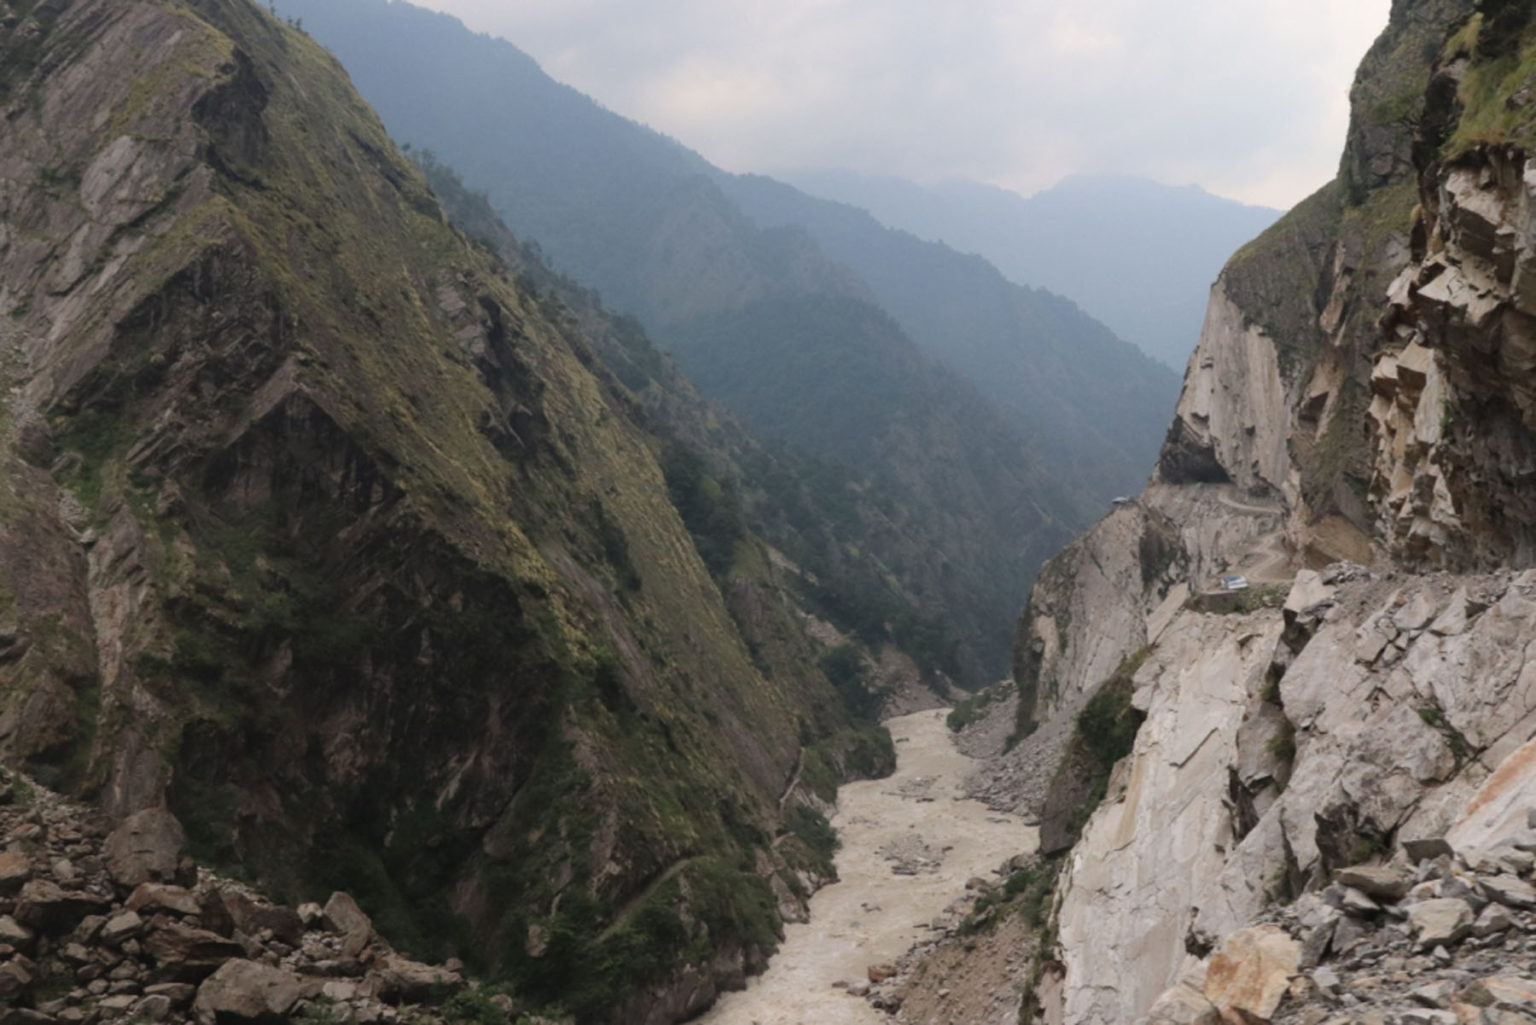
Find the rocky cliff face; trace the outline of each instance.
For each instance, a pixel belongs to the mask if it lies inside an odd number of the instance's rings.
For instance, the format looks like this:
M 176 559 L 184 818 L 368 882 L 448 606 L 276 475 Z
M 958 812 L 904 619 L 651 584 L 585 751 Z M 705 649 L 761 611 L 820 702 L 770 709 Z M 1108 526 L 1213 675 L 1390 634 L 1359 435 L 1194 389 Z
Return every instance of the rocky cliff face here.
M 576 326 L 448 227 L 431 193 L 323 49 L 245 1 L 9 0 L 0 6 L 0 377 L 0 758 L 120 815 L 168 803 L 200 855 L 260 875 L 291 900 L 336 883 L 357 892 L 387 933 L 425 953 L 457 946 L 540 1001 L 594 1017 L 664 1022 L 708 1003 L 717 986 L 759 963 L 826 863 L 780 825 L 809 762 L 834 775 L 849 755 L 846 708 L 820 671 L 760 541 L 741 535 L 739 553 L 762 569 L 721 592 L 673 503 L 638 401 L 596 359 Z M 866 747 L 866 769 L 888 755 Z
M 1438 937 L 1442 952 L 1384 957 L 1419 926 L 1381 934 L 1339 870 L 1383 862 L 1409 873 L 1441 839 L 1462 861 L 1418 870 L 1415 900 L 1440 900 L 1476 872 L 1518 873 L 1486 859 L 1525 841 L 1525 808 L 1536 805 L 1529 746 L 1536 733 L 1530 685 L 1532 521 L 1526 480 L 1535 436 L 1528 387 L 1534 325 L 1528 297 L 1533 235 L 1528 170 L 1536 76 L 1529 4 L 1395 2 L 1390 25 L 1363 63 L 1352 94 L 1355 113 L 1339 177 L 1234 257 L 1213 290 L 1209 314 L 1153 482 L 1134 509 L 1118 509 L 1044 569 L 1021 623 L 1016 679 L 1034 703 L 1020 712 L 1021 742 L 1002 762 L 1028 760 L 1052 736 L 1059 754 L 1034 768 L 1054 777 L 1038 796 L 1043 836 L 1080 837 L 1062 863 L 1051 957 L 1039 960 L 1026 1011 L 1048 1021 L 1208 1021 L 1220 1010 L 1231 1020 L 1376 1020 L 1318 969 L 1328 992 L 1287 976 L 1331 958 L 1341 965 L 1444 966 L 1473 977 L 1496 929 L 1463 948 L 1464 929 Z M 1143 717 L 1129 753 L 1095 792 L 1074 760 L 1093 738 L 1083 710 L 1130 672 L 1129 705 Z M 1245 927 L 1303 893 L 1295 939 Z M 1138 573 L 1151 523 L 1175 555 L 1164 577 Z M 1243 572 L 1253 586 L 1237 595 L 1215 590 L 1215 575 Z M 1105 794 L 1091 817 L 1051 793 Z M 1425 1020 L 1450 1020 L 1451 989 Z M 1490 900 L 1474 880 L 1470 914 Z

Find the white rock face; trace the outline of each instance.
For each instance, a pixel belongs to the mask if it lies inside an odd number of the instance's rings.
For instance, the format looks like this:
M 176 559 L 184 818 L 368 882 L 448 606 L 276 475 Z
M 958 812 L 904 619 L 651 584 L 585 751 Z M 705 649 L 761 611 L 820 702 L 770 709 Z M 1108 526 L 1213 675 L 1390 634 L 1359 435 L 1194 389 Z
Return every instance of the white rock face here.
M 1282 627 L 1279 611 L 1229 617 L 1179 612 L 1137 678 L 1136 705 L 1146 710 L 1122 799 L 1097 810 L 1074 851 L 1061 913 L 1059 953 L 1066 968 L 1064 1021 L 1131 1020 L 1147 1012 L 1158 995 L 1199 966 L 1185 951 L 1186 934 L 1210 943 L 1247 924 L 1286 879 L 1326 883 L 1330 872 L 1372 853 L 1373 838 L 1446 836 L 1460 852 L 1476 856 L 1528 835 L 1527 809 L 1536 803 L 1536 668 L 1525 654 L 1536 642 L 1536 570 L 1518 574 L 1353 581 L 1331 589 L 1310 573 L 1299 578 L 1288 605 L 1312 607 L 1325 596 L 1335 602 L 1279 681 L 1279 698 L 1294 729 L 1295 759 L 1285 788 L 1244 834 L 1230 809 L 1231 782 L 1257 755 L 1247 725 L 1264 706 L 1259 697 Z
M 1060 911 L 1061 998 L 1046 1014 L 1066 1023 L 1136 1021 L 1163 994 L 1205 968 L 1187 949 L 1209 950 L 1249 923 L 1271 897 L 1320 886 L 1343 865 L 1389 857 L 1394 841 L 1446 839 L 1462 855 L 1519 868 L 1536 841 L 1536 631 L 1536 571 L 1475 573 L 1472 568 L 1536 566 L 1536 493 L 1529 485 L 1536 431 L 1536 158 L 1494 147 L 1445 169 L 1436 194 L 1421 194 L 1419 243 L 1334 256 L 1334 291 L 1316 321 L 1327 337 L 1307 367 L 1280 366 L 1277 346 L 1218 282 L 1159 471 L 1138 506 L 1172 524 L 1181 548 L 1183 578 L 1154 593 L 1132 586 L 1130 554 L 1112 546 L 1133 541 L 1101 524 L 1081 594 L 1072 581 L 1052 581 L 1054 607 L 1051 664 L 1059 690 L 1042 709 L 1072 714 L 1071 696 L 1098 685 L 1116 653 L 1157 646 L 1137 677 L 1136 703 L 1148 713 L 1130 760 L 1115 771 L 1125 789 L 1094 813 L 1070 859 Z M 1294 584 L 1284 612 L 1214 617 L 1185 608 L 1179 586 L 1198 590 L 1224 571 Z M 1345 346 L 1349 278 L 1368 263 L 1389 286 L 1361 349 Z M 1332 444 L 1371 467 L 1368 490 L 1356 479 L 1301 482 Z M 1312 565 L 1343 557 L 1372 565 L 1382 576 L 1357 579 L 1298 571 L 1303 551 Z M 1343 397 L 1367 386 L 1369 410 Z
M 1524 838 L 1529 832 L 1529 812 L 1536 804 L 1536 739 L 1511 752 L 1480 787 L 1446 838 L 1456 849 L 1472 859 L 1485 854 L 1512 838 Z
M 1213 288 L 1201 337 L 1188 365 L 1183 392 L 1175 414 L 1197 440 L 1210 448 L 1232 482 L 1245 490 L 1268 489 L 1285 494 L 1291 466 L 1287 449 L 1290 415 L 1274 342 L 1230 298 L 1220 280 Z
M 1146 619 L 1156 597 L 1147 597 L 1138 552 L 1140 541 L 1147 528 L 1147 513 L 1138 506 L 1124 506 L 1110 514 L 1056 558 L 1067 564 L 1060 568 L 1071 583 L 1063 601 L 1048 600 L 1031 606 L 1028 625 L 1039 640 L 1040 663 L 1037 717 L 1043 719 L 1077 703 L 1077 698 L 1110 676 L 1123 659 L 1146 643 Z
M 1183 942 L 1210 880 L 1223 868 L 1223 851 L 1232 841 L 1232 826 L 1224 803 L 1225 787 L 1212 786 L 1237 759 L 1237 736 L 1249 694 L 1257 694 L 1283 623 L 1277 610 L 1246 616 L 1180 615 L 1137 676 L 1134 702 L 1149 715 L 1138 736 L 1123 798 L 1096 811 L 1071 857 L 1070 882 L 1060 910 L 1060 951 L 1067 970 L 1066 1022 L 1130 1021 L 1147 1010 L 1192 962 Z

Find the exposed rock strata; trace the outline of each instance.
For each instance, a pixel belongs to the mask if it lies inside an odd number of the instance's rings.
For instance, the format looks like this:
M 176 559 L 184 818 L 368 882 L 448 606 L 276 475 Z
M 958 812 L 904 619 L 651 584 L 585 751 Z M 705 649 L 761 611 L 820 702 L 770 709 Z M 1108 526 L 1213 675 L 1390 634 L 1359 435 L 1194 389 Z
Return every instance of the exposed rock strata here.
M 1411 565 L 1453 567 L 1506 562 L 1525 566 L 1536 556 L 1528 526 L 1536 517 L 1526 480 L 1536 457 L 1536 394 L 1529 383 L 1536 360 L 1536 202 L 1536 164 L 1514 148 L 1482 147 L 1462 154 L 1424 186 L 1414 229 L 1424 248 L 1391 285 L 1385 317 L 1391 340 L 1373 360 L 1370 415 L 1376 447 L 1372 494 L 1377 503 L 1379 531 L 1399 558 Z

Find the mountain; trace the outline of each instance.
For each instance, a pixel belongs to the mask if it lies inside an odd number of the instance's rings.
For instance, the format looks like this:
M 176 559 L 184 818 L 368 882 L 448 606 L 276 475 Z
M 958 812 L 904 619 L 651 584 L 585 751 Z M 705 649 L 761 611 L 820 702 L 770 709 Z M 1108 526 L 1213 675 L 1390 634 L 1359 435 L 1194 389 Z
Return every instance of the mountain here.
M 984 257 L 1012 281 L 1048 289 L 1071 299 L 1118 335 L 1169 366 L 1182 369 L 1200 333 L 1208 289 L 1230 252 L 1278 219 L 1280 211 L 1237 203 L 1189 186 L 1176 187 L 1122 174 L 1075 175 L 1029 197 L 977 182 L 953 181 L 924 186 L 898 179 L 839 171 L 806 171 L 787 176 L 787 180 L 814 195 L 864 208 L 886 225 Z
M 1020 951 L 971 935 L 937 952 L 935 965 L 986 992 L 1023 991 L 1019 1021 L 1384 1021 L 1500 1017 L 1472 1005 L 1505 978 L 1533 985 L 1524 939 L 1511 931 L 1469 932 L 1479 915 L 1500 918 L 1506 881 L 1530 901 L 1531 800 L 1536 793 L 1536 507 L 1528 484 L 1536 450 L 1536 398 L 1529 371 L 1536 346 L 1536 213 L 1529 184 L 1536 179 L 1536 13 L 1530 3 L 1400 0 L 1353 81 L 1350 126 L 1337 177 L 1231 256 L 1222 270 L 1152 482 L 1043 567 L 1018 627 L 1013 706 L 978 698 L 969 711 L 1015 718 L 1014 742 L 973 785 L 987 799 L 1040 816 L 1042 867 L 1055 880 L 1053 902 L 993 911 L 1034 915 L 1028 962 L 1002 978 L 994 965 Z M 1461 925 L 1439 933 L 1429 923 L 1439 913 Z
M 510 44 L 473 34 L 451 18 L 383 0 L 285 0 L 277 9 L 296 16 L 336 52 L 397 137 L 429 150 L 485 195 L 515 233 L 535 243 L 557 269 L 599 291 L 608 307 L 633 314 L 688 374 L 768 437 L 797 444 L 818 459 L 842 462 L 886 491 L 947 564 L 942 610 L 959 637 L 974 680 L 986 680 L 1006 666 L 1009 623 L 1039 562 L 1113 497 L 1141 484 L 1177 386 L 1174 377 L 1060 300 L 1010 286 L 981 262 L 889 232 L 867 219 L 850 235 L 871 259 L 855 265 L 800 223 L 773 222 L 749 196 L 760 194 L 759 182 L 733 180 L 669 139 L 615 115 L 553 81 Z M 813 395 L 819 430 L 791 430 Z M 923 286 L 905 304 L 888 301 L 915 281 Z M 805 199 L 813 220 L 834 212 Z M 883 260 L 884 276 L 867 273 Z
M 762 176 L 717 176 L 721 189 L 760 226 L 804 231 L 829 256 L 855 271 L 873 292 L 877 301 L 923 348 L 957 369 L 1028 436 L 1055 482 L 1074 481 L 1100 505 L 1127 490 L 1119 485 L 1142 478 L 1151 438 L 1132 441 L 1138 428 L 1159 422 L 1167 410 L 1170 375 L 1060 296 L 1011 283 L 987 261 L 884 228 L 866 211 L 818 199 Z
M 834 660 L 807 636 L 795 575 L 745 523 L 741 497 L 708 473 L 709 438 L 679 438 L 682 414 L 661 423 L 653 410 L 667 400 L 708 422 L 697 396 L 620 380 L 624 364 L 666 366 L 643 336 L 585 306 L 573 315 L 539 281 L 453 229 L 422 173 L 397 150 L 330 53 L 246 0 L 5 0 L 0 6 L 0 340 L 0 760 L 119 819 L 147 810 L 204 862 L 261 882 L 290 903 L 351 890 L 387 937 L 423 956 L 455 955 L 514 988 L 521 1007 L 596 1021 L 677 1021 L 762 964 L 812 888 L 831 874 L 831 835 L 819 810 L 839 779 L 889 767 L 891 743 L 871 722 L 857 658 Z M 123 947 L 127 970 L 200 981 L 170 950 Z M 6 1004 L 36 976 L 8 940 L 3 950 Z M 57 824 L 38 813 L 17 843 L 28 850 Z M 231 944 L 182 925 L 185 943 Z M 53 898 L 40 879 L 20 903 Z M 110 905 L 77 893 L 70 908 Z
M 752 622 L 755 592 L 741 592 L 742 574 L 751 575 L 756 549 L 742 543 L 754 532 L 773 546 L 775 566 L 801 607 L 867 648 L 879 666 L 903 665 L 904 679 L 865 678 L 883 696 L 911 683 L 914 674 L 943 694 L 942 679 L 967 676 L 966 651 L 981 640 L 954 634 L 955 617 L 943 609 L 947 566 L 900 506 L 877 482 L 783 445 L 763 443 L 727 411 L 706 401 L 670 358 L 655 349 L 633 317 L 614 315 L 604 308 L 595 292 L 547 267 L 536 244 L 522 242 L 504 226 L 485 196 L 467 188 L 452 169 L 424 153 L 415 157 L 453 221 L 502 260 L 521 285 L 539 296 L 541 304 L 579 325 L 583 341 L 632 396 L 645 423 L 664 441 L 661 463 L 668 487 L 698 549 L 731 603 L 742 600 L 737 622 Z M 875 364 L 895 387 L 904 384 L 897 368 Z M 836 685 L 851 682 L 834 671 L 828 675 Z M 766 635 L 754 634 L 752 643 L 767 643 Z M 814 417 L 816 411 L 797 407 L 799 414 Z

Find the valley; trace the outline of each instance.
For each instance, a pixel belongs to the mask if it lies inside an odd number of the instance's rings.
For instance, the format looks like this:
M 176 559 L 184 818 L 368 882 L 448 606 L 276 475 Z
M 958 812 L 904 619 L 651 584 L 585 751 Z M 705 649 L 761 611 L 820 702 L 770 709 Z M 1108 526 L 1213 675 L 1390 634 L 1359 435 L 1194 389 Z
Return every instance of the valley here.
M 1536 1025 L 1536 1 L 1398 0 L 1355 75 L 1338 175 L 1233 253 L 1214 284 L 1182 383 L 1075 305 L 972 257 L 758 174 L 736 174 L 555 81 L 521 51 L 438 12 L 380 0 L 0 0 L 0 1025 Z M 991 194 L 940 219 L 1013 233 L 1018 206 Z
M 913 713 L 886 721 L 898 752 L 895 772 L 883 779 L 855 782 L 839 787 L 837 809 L 830 819 L 842 843 L 836 857 L 838 880 L 823 887 L 808 902 L 809 921 L 785 925 L 785 939 L 762 975 L 750 979 L 744 992 L 726 994 L 699 1020 L 704 1025 L 876 1025 L 888 1019 L 862 997 L 883 965 L 890 969 L 895 987 L 894 963 L 916 944 L 954 932 L 981 886 L 991 889 L 1002 883 L 997 869 L 1032 852 L 1035 832 L 1018 818 L 964 797 L 962 783 L 978 763 L 960 752 L 945 722 L 947 708 Z

